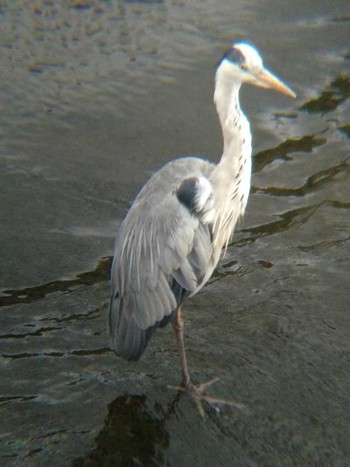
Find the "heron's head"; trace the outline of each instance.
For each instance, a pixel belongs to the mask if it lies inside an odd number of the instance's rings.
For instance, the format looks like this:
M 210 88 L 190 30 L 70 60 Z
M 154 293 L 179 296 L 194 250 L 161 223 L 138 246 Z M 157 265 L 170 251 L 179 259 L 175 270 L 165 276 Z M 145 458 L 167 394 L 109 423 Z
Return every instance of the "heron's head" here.
M 241 83 L 249 83 L 260 87 L 273 89 L 289 96 L 295 98 L 296 94 L 276 76 L 264 67 L 262 59 L 257 50 L 252 46 L 243 42 L 234 43 L 231 48 L 223 57 L 219 66 L 221 72 L 234 81 Z

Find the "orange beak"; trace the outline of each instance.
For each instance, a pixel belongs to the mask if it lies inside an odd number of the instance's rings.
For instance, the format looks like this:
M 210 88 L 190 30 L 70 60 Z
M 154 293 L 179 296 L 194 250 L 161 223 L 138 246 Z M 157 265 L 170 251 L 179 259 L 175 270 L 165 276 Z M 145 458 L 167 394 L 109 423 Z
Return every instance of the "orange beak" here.
M 263 69 L 254 76 L 255 80 L 252 84 L 265 88 L 273 89 L 286 95 L 292 98 L 296 98 L 296 95 L 294 91 L 286 85 L 278 78 L 266 69 Z

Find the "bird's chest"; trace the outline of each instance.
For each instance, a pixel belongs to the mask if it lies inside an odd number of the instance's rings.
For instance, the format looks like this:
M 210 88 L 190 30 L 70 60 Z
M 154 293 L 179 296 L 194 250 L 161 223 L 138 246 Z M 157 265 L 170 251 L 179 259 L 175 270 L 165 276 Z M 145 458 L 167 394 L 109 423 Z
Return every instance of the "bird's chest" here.
M 239 168 L 240 177 L 237 183 L 238 190 L 237 191 L 237 196 L 234 200 L 237 206 L 238 215 L 240 218 L 244 214 L 249 196 L 251 180 L 251 157 L 247 157 L 242 159 L 241 164 Z M 233 190 L 236 190 L 236 187 L 234 185 Z
M 233 222 L 236 223 L 239 217 L 243 216 L 247 203 L 250 191 L 251 177 L 251 140 L 249 136 L 247 137 L 239 138 L 237 142 L 237 146 L 236 150 L 239 155 L 232 160 L 227 182 L 227 194 L 229 209 L 232 214 Z

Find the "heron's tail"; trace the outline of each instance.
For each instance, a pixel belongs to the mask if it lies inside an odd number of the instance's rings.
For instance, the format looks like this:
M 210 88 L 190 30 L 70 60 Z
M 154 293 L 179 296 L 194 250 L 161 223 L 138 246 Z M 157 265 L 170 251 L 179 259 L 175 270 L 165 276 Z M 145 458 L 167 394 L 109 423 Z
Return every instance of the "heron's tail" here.
M 111 348 L 118 354 L 128 360 L 132 360 L 137 361 L 143 353 L 152 335 L 158 327 L 162 327 L 169 323 L 173 315 L 164 316 L 162 320 L 158 321 L 153 325 L 146 328 L 147 329 L 142 329 L 136 320 L 134 315 L 128 313 L 128 310 L 124 310 L 124 305 L 118 294 L 116 296 L 112 296 L 110 301 L 109 318 L 109 325 L 111 337 Z

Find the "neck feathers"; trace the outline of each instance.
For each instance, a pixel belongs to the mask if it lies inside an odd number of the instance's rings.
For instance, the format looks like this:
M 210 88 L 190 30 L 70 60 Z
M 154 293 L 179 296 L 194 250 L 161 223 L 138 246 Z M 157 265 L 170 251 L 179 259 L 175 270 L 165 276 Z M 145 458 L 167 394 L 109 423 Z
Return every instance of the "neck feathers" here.
M 248 198 L 250 187 L 251 165 L 251 136 L 249 123 L 240 107 L 239 98 L 240 82 L 235 82 L 231 77 L 221 73 L 219 67 L 216 77 L 214 99 L 222 128 L 224 145 L 222 158 L 212 173 L 211 181 L 213 185 L 214 200 L 214 208 L 216 213 L 213 230 L 214 234 L 214 242 L 220 249 L 227 246 L 237 221 L 244 213 Z

